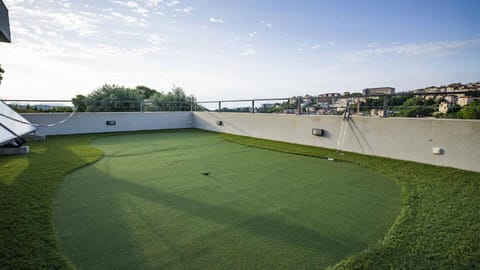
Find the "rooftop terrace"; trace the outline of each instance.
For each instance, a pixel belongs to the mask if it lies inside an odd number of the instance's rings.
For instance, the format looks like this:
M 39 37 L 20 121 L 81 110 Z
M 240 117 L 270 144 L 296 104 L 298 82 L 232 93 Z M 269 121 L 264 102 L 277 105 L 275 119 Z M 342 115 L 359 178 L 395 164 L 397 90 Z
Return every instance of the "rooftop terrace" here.
M 479 144 L 480 121 L 469 120 L 423 119 L 263 114 L 182 111 L 178 112 L 107 112 L 77 113 L 64 123 L 49 127 L 41 125 L 36 132 L 47 137 L 46 142 L 30 142 L 31 154 L 24 156 L 0 157 L 1 211 L 9 218 L 1 220 L 2 261 L 6 269 L 24 268 L 116 268 L 127 265 L 129 269 L 182 268 L 330 268 L 341 269 L 364 268 L 475 268 L 480 265 L 478 243 L 480 206 L 477 199 L 480 189 L 479 152 L 474 146 Z M 68 113 L 22 114 L 27 120 L 40 125 L 57 122 L 68 117 Z M 321 134 L 312 134 L 312 129 L 322 130 Z M 441 153 L 434 153 L 434 148 L 442 148 Z

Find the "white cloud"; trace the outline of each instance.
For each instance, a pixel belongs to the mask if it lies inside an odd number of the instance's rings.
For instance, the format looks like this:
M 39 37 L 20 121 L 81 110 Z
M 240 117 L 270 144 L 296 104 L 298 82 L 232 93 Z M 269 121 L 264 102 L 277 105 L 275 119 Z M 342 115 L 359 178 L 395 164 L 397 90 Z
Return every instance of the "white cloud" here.
M 255 36 L 259 33 L 256 32 L 252 32 L 248 34 L 250 38 L 256 37 Z
M 145 4 L 150 7 L 157 6 L 162 2 L 164 1 L 161 0 L 145 0 Z
M 127 23 L 132 24 L 136 24 L 140 22 L 138 18 L 132 16 L 121 14 L 123 13 L 115 12 L 111 12 L 111 14 L 112 16 L 122 20 Z
M 144 8 L 138 8 L 134 11 L 137 13 L 145 17 L 149 17 L 149 10 Z
M 261 21 L 261 25 L 262 24 L 268 28 L 268 29 L 272 29 L 273 27 L 273 25 L 271 23 L 263 21 Z
M 137 37 L 141 35 L 141 34 L 137 32 L 121 31 L 114 31 L 112 32 L 119 35 L 128 36 L 135 36 Z
M 86 14 L 80 14 L 72 11 L 59 9 L 59 10 L 54 11 L 47 9 L 34 9 L 22 6 L 13 6 L 10 11 L 11 13 L 20 14 L 22 19 L 28 20 L 29 25 L 33 25 L 40 26 L 45 29 L 55 29 L 56 31 L 73 32 L 81 36 L 88 36 L 93 35 L 97 32 L 97 28 L 96 24 L 99 20 L 95 16 Z M 12 19 L 12 23 L 16 21 L 17 18 Z
M 165 4 L 168 6 L 171 7 L 178 5 L 176 4 L 179 4 L 179 1 L 175 0 L 173 0 Z
M 241 55 L 246 56 L 252 56 L 256 54 L 256 50 L 254 49 L 252 45 L 246 45 L 246 46 L 242 52 Z
M 138 6 L 140 5 L 136 2 L 132 1 L 126 1 L 115 0 L 111 1 L 111 2 L 123 7 L 136 8 L 140 7 Z
M 179 8 L 175 9 L 175 11 L 180 12 L 187 13 L 191 13 L 194 9 L 193 7 L 189 6 L 188 7 L 181 9 L 183 8 Z
M 223 19 L 219 19 L 210 17 L 209 20 L 210 22 L 215 23 L 223 23 Z
M 480 39 L 472 39 L 474 40 L 454 41 L 445 41 L 421 43 L 398 45 L 394 45 L 390 47 L 383 47 L 375 48 L 373 45 L 367 49 L 346 53 L 343 58 L 347 61 L 353 62 L 366 60 L 373 57 L 388 55 L 397 55 L 411 57 L 440 57 L 448 54 L 460 49 L 467 48 L 480 47 Z
M 310 50 L 312 51 L 317 50 L 321 47 L 320 46 L 319 44 L 312 44 L 312 43 L 308 41 L 305 41 L 300 44 L 299 45 L 296 50 L 299 52 L 301 52 Z
M 155 34 L 148 34 L 147 37 L 147 41 L 153 45 L 157 45 L 166 41 L 166 40 L 160 37 L 159 35 Z

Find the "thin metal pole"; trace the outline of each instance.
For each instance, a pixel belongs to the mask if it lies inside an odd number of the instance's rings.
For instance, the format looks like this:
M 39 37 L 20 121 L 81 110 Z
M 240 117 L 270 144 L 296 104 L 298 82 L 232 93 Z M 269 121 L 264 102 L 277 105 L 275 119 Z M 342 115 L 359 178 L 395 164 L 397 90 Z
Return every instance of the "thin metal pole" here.
M 255 113 L 255 100 L 252 100 L 252 113 Z
M 221 101 L 219 101 L 218 104 L 218 112 L 221 112 Z
M 384 96 L 383 111 L 383 117 L 388 117 L 388 96 Z

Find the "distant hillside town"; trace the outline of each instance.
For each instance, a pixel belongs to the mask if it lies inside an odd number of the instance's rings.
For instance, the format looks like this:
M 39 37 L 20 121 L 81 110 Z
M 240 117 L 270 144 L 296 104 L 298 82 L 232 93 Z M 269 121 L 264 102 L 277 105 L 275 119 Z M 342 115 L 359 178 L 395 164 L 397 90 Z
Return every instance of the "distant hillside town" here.
M 480 82 L 466 84 L 456 83 L 439 86 L 431 86 L 414 90 L 396 93 L 394 87 L 385 87 L 367 88 L 357 92 L 329 93 L 314 95 L 295 96 L 275 103 L 256 103 L 254 108 L 250 107 L 221 107 L 221 112 L 247 112 L 293 114 L 320 115 L 340 115 L 347 112 L 351 115 L 389 117 L 425 117 L 475 119 L 480 119 Z M 144 86 L 139 86 L 132 88 L 114 85 L 104 85 L 87 96 L 78 95 L 71 100 L 74 107 L 67 104 L 40 104 L 10 103 L 9 105 L 18 112 L 24 113 L 47 112 L 72 112 L 75 106 L 77 111 L 146 111 L 209 110 L 200 104 L 196 104 L 196 98 L 185 94 L 181 88 L 174 86 L 170 92 L 159 92 Z
M 432 86 L 405 92 L 395 93 L 395 88 L 391 87 L 367 88 L 360 92 L 327 93 L 314 96 L 309 95 L 294 97 L 283 103 L 264 103 L 260 108 L 256 108 L 256 112 L 263 112 L 293 114 L 303 114 L 326 115 L 342 114 L 346 111 L 352 114 L 375 116 L 424 117 L 473 118 L 463 114 L 462 109 L 470 106 L 475 107 L 474 112 L 480 114 L 476 108 L 480 102 L 480 82 L 465 84 L 453 83 L 446 86 Z M 221 111 L 244 111 L 249 109 L 247 108 L 228 109 L 226 108 Z

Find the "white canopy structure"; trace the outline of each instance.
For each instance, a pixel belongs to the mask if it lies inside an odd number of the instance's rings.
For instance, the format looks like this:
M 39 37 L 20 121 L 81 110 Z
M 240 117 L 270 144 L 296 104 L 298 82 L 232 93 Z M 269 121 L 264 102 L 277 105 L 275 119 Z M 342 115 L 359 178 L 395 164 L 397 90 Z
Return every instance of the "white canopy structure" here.
M 33 132 L 37 129 L 33 126 L 28 124 L 29 122 L 24 118 L 13 110 L 6 104 L 4 102 L 0 102 L 0 146 L 11 143 L 25 135 Z
M 36 130 L 35 126 L 30 125 L 28 121 L 9 107 L 9 106 L 2 101 L 0 101 L 0 147 L 8 144 L 19 145 L 21 141 L 20 137 L 30 133 Z M 2 0 L 0 0 L 0 42 L 11 42 L 10 33 L 8 11 Z

